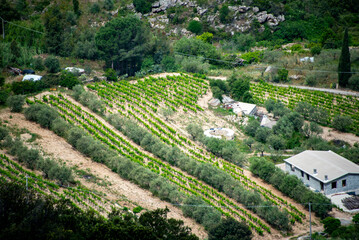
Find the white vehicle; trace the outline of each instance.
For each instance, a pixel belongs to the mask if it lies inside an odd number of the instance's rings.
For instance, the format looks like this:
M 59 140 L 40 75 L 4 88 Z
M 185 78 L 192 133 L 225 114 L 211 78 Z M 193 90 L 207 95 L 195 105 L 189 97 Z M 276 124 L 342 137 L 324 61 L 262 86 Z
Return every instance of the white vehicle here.
M 37 81 L 41 80 L 42 76 L 38 75 L 28 74 L 29 75 L 25 75 L 22 80 L 23 81 Z

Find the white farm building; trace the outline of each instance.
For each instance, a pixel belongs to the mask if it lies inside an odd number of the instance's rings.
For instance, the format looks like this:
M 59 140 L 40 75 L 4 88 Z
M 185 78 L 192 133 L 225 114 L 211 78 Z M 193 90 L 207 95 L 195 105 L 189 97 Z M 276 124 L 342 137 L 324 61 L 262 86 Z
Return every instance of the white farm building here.
M 357 194 L 359 193 L 359 166 L 343 157 L 331 151 L 311 151 L 307 150 L 285 160 L 285 169 L 289 174 L 297 176 L 302 182 L 311 188 L 326 195 L 342 192 L 353 192 Z

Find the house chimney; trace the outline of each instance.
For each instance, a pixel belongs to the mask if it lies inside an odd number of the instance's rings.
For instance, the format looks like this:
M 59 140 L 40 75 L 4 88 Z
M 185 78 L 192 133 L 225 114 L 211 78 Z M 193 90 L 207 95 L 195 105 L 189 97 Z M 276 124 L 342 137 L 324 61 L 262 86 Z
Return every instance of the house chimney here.
M 325 180 L 328 180 L 328 175 L 324 175 Z
M 317 174 L 317 169 L 313 169 L 313 173 L 316 174 Z

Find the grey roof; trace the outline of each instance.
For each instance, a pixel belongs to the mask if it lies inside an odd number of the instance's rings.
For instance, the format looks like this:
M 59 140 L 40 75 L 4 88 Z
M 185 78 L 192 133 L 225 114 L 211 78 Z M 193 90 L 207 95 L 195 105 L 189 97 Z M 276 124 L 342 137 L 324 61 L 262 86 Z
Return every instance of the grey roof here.
M 307 173 L 313 177 L 323 182 L 329 182 L 347 174 L 359 174 L 359 166 L 343 157 L 331 151 L 312 151 L 308 150 L 300 153 L 285 160 L 284 161 L 290 164 Z M 318 173 L 314 174 L 314 169 L 316 169 Z M 329 179 L 325 180 L 325 175 L 327 175 Z

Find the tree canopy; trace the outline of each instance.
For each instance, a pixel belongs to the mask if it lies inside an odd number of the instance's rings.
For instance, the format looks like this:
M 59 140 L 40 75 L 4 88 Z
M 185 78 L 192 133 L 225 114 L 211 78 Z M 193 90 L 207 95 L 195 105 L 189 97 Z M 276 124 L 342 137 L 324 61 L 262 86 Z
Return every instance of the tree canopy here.
M 118 17 L 108 22 L 105 26 L 100 28 L 95 37 L 97 46 L 102 55 L 102 58 L 105 60 L 107 68 L 111 67 L 118 71 L 121 74 L 126 74 L 133 76 L 141 68 L 141 64 L 145 55 L 150 51 L 151 35 L 148 28 L 141 20 L 134 16 L 127 16 L 125 17 Z

